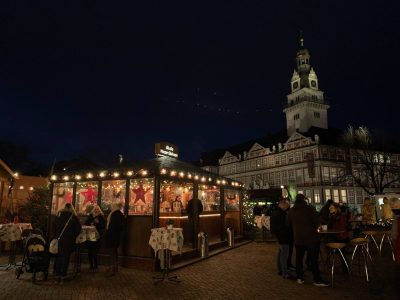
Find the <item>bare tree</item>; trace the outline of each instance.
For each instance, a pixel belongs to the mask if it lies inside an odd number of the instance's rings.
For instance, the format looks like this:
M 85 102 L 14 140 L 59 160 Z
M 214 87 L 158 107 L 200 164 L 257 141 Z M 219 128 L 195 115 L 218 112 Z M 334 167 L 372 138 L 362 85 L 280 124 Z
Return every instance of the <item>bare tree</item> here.
M 361 126 L 356 129 L 349 125 L 342 138 L 344 143 L 348 148 L 348 153 L 352 157 L 349 170 L 347 173 L 347 178 L 353 180 L 353 182 L 363 188 L 369 195 L 382 194 L 384 190 L 393 185 L 400 182 L 400 168 L 397 161 L 394 160 L 394 156 L 393 149 L 390 148 L 391 144 L 384 143 L 384 138 L 381 142 L 377 142 L 378 138 L 374 140 L 368 128 Z

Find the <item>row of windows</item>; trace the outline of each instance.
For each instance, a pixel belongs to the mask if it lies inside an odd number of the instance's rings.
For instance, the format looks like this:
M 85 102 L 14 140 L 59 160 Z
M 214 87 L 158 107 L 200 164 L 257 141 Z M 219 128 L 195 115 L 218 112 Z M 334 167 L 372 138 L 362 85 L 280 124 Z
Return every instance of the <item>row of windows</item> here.
M 359 204 L 357 205 L 363 204 L 363 200 L 365 196 L 361 189 L 323 189 L 321 194 L 321 189 L 307 189 L 305 190 L 299 190 L 297 193 L 304 194 L 309 201 L 313 204 L 320 204 L 323 196 L 324 203 L 331 198 L 337 204 L 340 200 L 344 203 L 348 203 L 349 205 L 354 204 Z
M 223 166 L 220 167 L 220 175 L 225 175 L 243 172 L 260 169 L 277 166 L 281 166 L 285 165 L 309 160 L 309 158 L 317 158 L 317 149 L 311 149 L 313 150 L 290 152 L 292 153 L 277 155 L 271 155 L 267 157 L 252 160 Z M 312 153 L 312 156 L 309 154 Z

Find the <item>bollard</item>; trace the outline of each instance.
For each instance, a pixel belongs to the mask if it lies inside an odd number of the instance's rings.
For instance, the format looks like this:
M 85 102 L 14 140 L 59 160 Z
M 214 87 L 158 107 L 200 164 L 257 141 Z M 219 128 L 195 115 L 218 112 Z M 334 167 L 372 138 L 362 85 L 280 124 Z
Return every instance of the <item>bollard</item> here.
M 230 227 L 228 227 L 227 230 L 227 234 L 228 246 L 230 247 L 234 247 L 234 229 Z
M 198 247 L 200 254 L 201 257 L 204 258 L 208 256 L 209 248 L 208 241 L 208 237 L 206 233 L 202 232 L 201 231 L 198 235 Z

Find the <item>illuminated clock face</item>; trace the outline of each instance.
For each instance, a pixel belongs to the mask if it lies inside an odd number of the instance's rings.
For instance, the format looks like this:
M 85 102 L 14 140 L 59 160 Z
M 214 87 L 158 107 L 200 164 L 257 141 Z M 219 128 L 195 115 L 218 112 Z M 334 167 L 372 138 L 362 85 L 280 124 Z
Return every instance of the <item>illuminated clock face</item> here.
M 297 89 L 298 87 L 298 82 L 294 82 L 293 85 L 293 89 Z
M 316 87 L 316 81 L 314 80 L 311 81 L 311 86 L 314 87 Z

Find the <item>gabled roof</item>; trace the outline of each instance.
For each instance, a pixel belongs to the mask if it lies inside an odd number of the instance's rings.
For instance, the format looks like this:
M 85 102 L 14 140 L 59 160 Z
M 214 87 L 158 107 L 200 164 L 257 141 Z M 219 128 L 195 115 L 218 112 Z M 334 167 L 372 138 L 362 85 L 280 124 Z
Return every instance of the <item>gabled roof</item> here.
M 207 157 L 208 162 L 213 162 L 213 164 L 208 164 L 216 166 L 218 165 L 218 159 L 222 157 L 226 151 L 229 151 L 231 154 L 236 156 L 245 152 L 249 152 L 256 143 L 260 145 L 265 148 L 271 148 L 279 143 L 283 144 L 287 142 L 289 138 L 287 134 L 286 130 L 275 133 L 267 135 L 263 137 L 251 140 L 240 144 L 234 145 L 225 149 L 220 149 L 207 152 L 201 154 L 201 158 Z M 310 137 L 314 140 L 316 134 L 319 138 L 319 144 L 330 145 L 340 145 L 340 141 L 343 131 L 335 128 L 325 129 L 315 127 L 311 127 L 308 131 L 304 133 L 303 132 L 297 133 L 305 137 Z M 219 156 L 213 158 L 212 155 Z

